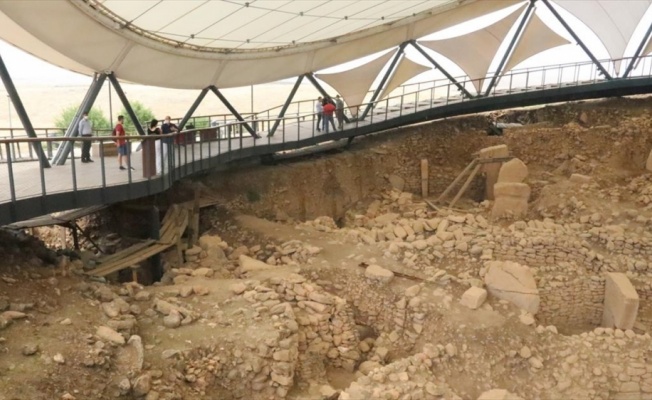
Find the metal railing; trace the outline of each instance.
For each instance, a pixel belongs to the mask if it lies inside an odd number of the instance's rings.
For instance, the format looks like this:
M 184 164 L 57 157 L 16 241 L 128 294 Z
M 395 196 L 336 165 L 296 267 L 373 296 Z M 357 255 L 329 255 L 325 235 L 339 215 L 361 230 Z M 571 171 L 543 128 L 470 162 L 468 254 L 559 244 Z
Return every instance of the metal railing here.
M 283 118 L 257 118 L 256 131 L 260 137 L 253 138 L 240 121 L 225 120 L 220 126 L 194 129 L 168 135 L 112 137 L 109 130 L 98 130 L 98 136 L 91 138 L 63 138 L 61 128 L 37 128 L 38 138 L 17 137 L 17 128 L 0 130 L 7 133 L 0 139 L 0 158 L 5 162 L 0 168 L 0 179 L 5 176 L 7 184 L 0 191 L 0 204 L 9 202 L 13 208 L 18 200 L 39 197 L 44 200 L 49 195 L 66 192 L 76 193 L 81 190 L 99 189 L 105 199 L 112 187 L 124 187 L 134 195 L 144 196 L 162 191 L 178 180 L 232 161 L 260 154 L 293 150 L 330 140 L 355 136 L 362 132 L 369 133 L 375 124 L 438 107 L 527 92 L 542 92 L 575 86 L 598 83 L 605 80 L 591 62 L 515 70 L 505 74 L 487 96 L 470 98 L 460 95 L 457 85 L 449 82 L 429 86 L 376 101 L 346 108 L 345 112 L 351 117 L 350 123 L 343 125 L 344 131 L 335 135 L 327 135 L 326 126 L 317 126 L 318 116 L 313 112 L 287 116 Z M 49 157 L 59 144 L 70 141 L 74 145 L 67 165 L 46 169 L 32 151 L 32 142 L 39 142 Z M 118 168 L 117 157 L 109 156 L 116 147 L 114 140 L 125 140 L 134 151 L 124 165 L 128 170 L 122 171 Z M 642 58 L 627 80 L 652 77 L 652 56 Z M 95 163 L 81 163 L 80 156 L 81 144 L 92 140 Z M 458 83 L 470 89 L 475 82 L 461 79 Z M 278 122 L 279 126 L 275 135 L 269 135 L 269 128 Z M 370 111 L 364 120 L 356 118 L 368 107 Z M 34 159 L 33 163 L 17 163 L 26 159 Z M 76 208 L 78 204 L 69 204 L 67 208 Z

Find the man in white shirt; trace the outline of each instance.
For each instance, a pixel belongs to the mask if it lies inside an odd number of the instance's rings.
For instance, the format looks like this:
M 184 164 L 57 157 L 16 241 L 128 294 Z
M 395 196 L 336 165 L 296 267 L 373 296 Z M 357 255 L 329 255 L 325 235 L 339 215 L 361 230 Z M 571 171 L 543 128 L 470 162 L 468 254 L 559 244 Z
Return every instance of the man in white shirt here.
M 79 135 L 82 137 L 88 138 L 92 137 L 92 124 L 88 117 L 88 113 L 84 111 L 81 121 L 79 122 L 78 129 Z M 92 142 L 89 140 L 82 142 L 82 152 L 81 159 L 82 163 L 94 162 L 90 157 L 90 151 Z

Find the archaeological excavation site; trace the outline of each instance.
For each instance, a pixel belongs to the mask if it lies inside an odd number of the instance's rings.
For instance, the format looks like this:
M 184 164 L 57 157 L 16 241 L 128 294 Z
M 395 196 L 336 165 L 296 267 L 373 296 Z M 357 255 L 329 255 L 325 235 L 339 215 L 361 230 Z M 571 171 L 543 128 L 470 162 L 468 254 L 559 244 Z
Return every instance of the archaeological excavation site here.
M 100 208 L 85 216 L 61 213 L 51 225 L 17 223 L 0 231 L 0 400 L 144 399 L 149 400 L 429 400 L 433 399 L 510 400 L 551 399 L 652 400 L 652 97 L 628 97 L 518 109 L 435 121 L 369 135 L 328 151 L 273 160 L 240 162 L 236 168 L 211 172 L 180 182 L 162 194 Z

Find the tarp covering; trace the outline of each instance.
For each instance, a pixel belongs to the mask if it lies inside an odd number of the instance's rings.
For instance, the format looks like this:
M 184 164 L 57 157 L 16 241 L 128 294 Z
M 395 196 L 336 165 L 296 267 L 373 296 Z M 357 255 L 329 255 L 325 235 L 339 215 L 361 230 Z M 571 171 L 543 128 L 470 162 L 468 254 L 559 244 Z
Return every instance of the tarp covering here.
M 388 96 L 394 90 L 410 79 L 424 72 L 432 69 L 432 67 L 424 66 L 413 61 L 406 57 L 402 57 L 391 78 L 387 83 L 381 94 L 378 98 L 379 100 Z
M 329 74 L 316 74 L 315 76 L 327 83 L 339 93 L 349 107 L 354 107 L 362 104 L 366 95 L 377 76 L 390 59 L 396 54 L 397 50 L 387 53 L 359 67 L 337 73 Z M 356 114 L 355 110 L 351 110 L 352 114 Z
M 577 17 L 595 33 L 605 46 L 612 60 L 615 60 L 615 70 L 619 71 L 621 63 L 619 59 L 623 57 L 627 46 L 636 28 L 652 2 L 652 0 L 594 0 L 590 1 L 582 0 L 556 0 L 559 5 Z
M 420 44 L 446 57 L 458 65 L 472 81 L 478 93 L 480 92 L 486 76 L 499 47 L 521 14 L 522 8 L 518 8 L 504 18 L 482 29 L 464 35 L 441 40 L 419 41 Z
M 517 44 L 504 67 L 503 72 L 509 71 L 522 62 L 535 55 L 547 50 L 563 45 L 570 44 L 568 40 L 558 34 L 548 27 L 535 13 L 529 20 Z

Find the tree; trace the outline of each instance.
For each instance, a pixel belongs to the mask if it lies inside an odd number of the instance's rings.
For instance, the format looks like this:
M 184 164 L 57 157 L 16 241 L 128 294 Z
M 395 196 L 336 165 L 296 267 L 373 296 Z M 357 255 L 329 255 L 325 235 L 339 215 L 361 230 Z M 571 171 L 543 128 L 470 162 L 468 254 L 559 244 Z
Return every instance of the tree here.
M 151 109 L 147 107 L 139 101 L 130 102 L 131 106 L 141 125 L 146 127 L 154 118 L 154 114 Z M 123 107 L 120 111 L 120 115 L 124 115 L 124 128 L 127 133 L 135 132 L 136 130 L 134 125 L 125 108 Z
M 73 120 L 73 119 L 79 108 L 78 106 L 72 105 L 63 109 L 60 115 L 55 121 L 55 126 L 65 131 L 69 127 Z M 93 107 L 89 113 L 89 119 L 91 122 L 94 130 L 105 129 L 111 129 L 111 124 L 100 109 Z

